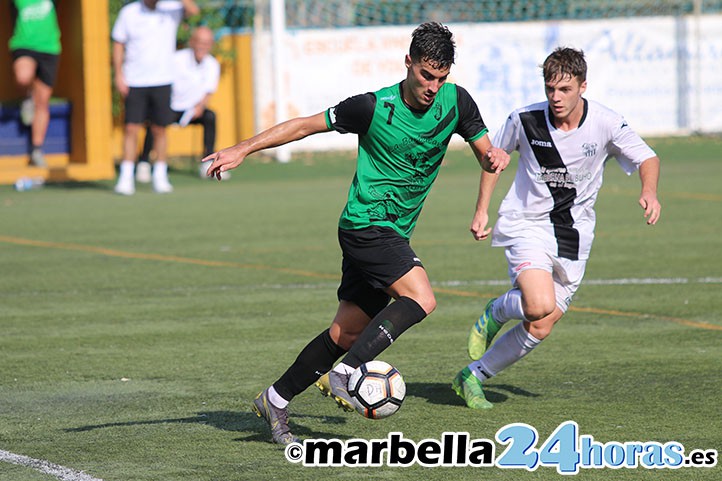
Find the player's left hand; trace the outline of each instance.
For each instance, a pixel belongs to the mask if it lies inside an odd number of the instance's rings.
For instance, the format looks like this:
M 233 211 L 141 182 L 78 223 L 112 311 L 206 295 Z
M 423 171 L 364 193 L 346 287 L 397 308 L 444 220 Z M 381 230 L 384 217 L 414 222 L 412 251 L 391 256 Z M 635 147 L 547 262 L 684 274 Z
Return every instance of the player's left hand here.
M 640 206 L 644 209 L 644 216 L 647 220 L 647 225 L 653 225 L 657 223 L 661 213 L 661 205 L 655 193 L 649 192 L 642 192 L 639 201 Z
M 510 157 L 507 152 L 500 148 L 491 146 L 487 151 L 483 158 L 482 167 L 485 171 L 492 173 L 500 173 L 510 164 Z
M 485 212 L 476 211 L 474 216 L 470 227 L 470 231 L 473 236 L 475 240 L 486 240 L 491 232 L 493 228 L 487 227 L 488 221 L 488 214 Z

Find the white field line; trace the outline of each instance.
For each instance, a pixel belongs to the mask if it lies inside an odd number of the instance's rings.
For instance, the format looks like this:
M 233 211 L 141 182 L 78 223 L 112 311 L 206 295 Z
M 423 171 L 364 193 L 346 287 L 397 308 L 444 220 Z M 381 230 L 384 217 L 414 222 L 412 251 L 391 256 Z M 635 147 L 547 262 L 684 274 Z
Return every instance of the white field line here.
M 95 478 L 81 471 L 75 470 L 51 463 L 47 461 L 36 459 L 2 450 L 0 450 L 0 461 L 27 467 L 52 476 L 62 481 L 101 481 L 103 479 Z

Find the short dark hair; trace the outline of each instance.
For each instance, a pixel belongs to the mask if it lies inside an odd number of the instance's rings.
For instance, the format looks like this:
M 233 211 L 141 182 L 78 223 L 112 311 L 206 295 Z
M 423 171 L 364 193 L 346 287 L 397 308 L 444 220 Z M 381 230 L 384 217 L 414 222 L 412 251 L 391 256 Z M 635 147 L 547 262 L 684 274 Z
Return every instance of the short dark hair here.
M 453 39 L 453 35 L 447 27 L 437 22 L 427 22 L 418 26 L 412 34 L 412 39 L 409 51 L 409 55 L 414 62 L 425 60 L 429 62 L 434 68 L 442 69 L 449 68 L 454 63 L 455 55 L 455 43 Z
M 583 51 L 568 47 L 558 47 L 546 58 L 542 66 L 544 81 L 549 82 L 559 77 L 565 77 L 578 78 L 580 83 L 586 81 L 587 67 Z

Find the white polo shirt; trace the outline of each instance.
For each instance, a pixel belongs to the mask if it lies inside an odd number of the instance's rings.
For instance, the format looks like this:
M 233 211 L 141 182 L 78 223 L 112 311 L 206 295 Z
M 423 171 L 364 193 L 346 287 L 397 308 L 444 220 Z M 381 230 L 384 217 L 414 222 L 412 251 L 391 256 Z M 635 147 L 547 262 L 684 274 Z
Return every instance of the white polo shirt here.
M 187 48 L 176 51 L 173 58 L 175 71 L 171 99 L 171 107 L 173 111 L 182 112 L 194 107 L 208 94 L 215 92 L 218 86 L 220 75 L 220 66 L 217 60 L 211 55 L 206 55 L 199 64 L 196 60 L 192 49 Z
M 183 4 L 177 0 L 159 0 L 154 11 L 148 8 L 139 0 L 123 7 L 120 11 L 112 31 L 112 40 L 124 44 L 125 50 L 123 73 L 129 87 L 152 87 L 172 84 L 174 77 L 173 57 L 176 50 L 177 30 L 184 16 Z

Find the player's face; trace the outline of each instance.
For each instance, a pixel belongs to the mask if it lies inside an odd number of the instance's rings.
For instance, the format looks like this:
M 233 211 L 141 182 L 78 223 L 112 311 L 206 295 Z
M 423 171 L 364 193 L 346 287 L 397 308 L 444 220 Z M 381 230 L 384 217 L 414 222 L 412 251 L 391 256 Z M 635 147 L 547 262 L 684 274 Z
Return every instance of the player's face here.
M 545 89 L 548 102 L 556 120 L 561 121 L 570 120 L 583 112 L 583 102 L 581 101 L 582 95 L 586 89 L 586 81 L 580 82 L 578 78 L 569 76 L 559 76 L 545 83 Z
M 433 102 L 438 91 L 448 78 L 450 68 L 439 69 L 434 67 L 426 60 L 415 62 L 407 54 L 405 62 L 407 69 L 407 77 L 403 87 L 404 101 L 413 108 L 423 110 L 429 107 Z

